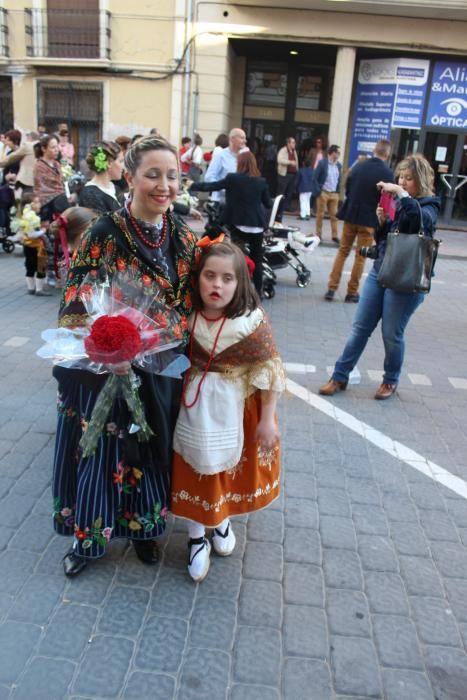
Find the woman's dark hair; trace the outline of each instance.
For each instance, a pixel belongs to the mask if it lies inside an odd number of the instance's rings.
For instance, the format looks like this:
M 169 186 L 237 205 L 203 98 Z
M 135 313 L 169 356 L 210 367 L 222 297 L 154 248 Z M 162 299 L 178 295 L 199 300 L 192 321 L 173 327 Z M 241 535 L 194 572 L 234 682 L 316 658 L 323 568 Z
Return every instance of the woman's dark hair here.
M 175 157 L 178 164 L 178 153 L 176 148 L 163 138 L 149 135 L 141 138 L 130 146 L 126 152 L 124 162 L 125 170 L 131 174 L 134 175 L 137 169 L 141 163 L 142 157 L 145 152 L 161 150 L 171 152 Z
M 108 141 L 101 141 L 92 145 L 86 157 L 86 162 L 90 170 L 97 173 L 103 172 L 105 168 L 96 166 L 96 158 L 100 153 L 104 154 L 107 160 L 115 160 L 121 151 L 119 144 L 114 141 Z
M 58 145 L 58 137 L 54 134 L 44 134 L 34 146 L 34 153 L 36 158 L 40 158 L 43 157 L 45 150 L 48 146 L 51 141 L 56 140 Z
M 229 138 L 227 134 L 223 133 L 222 133 L 217 136 L 217 137 L 215 141 L 215 145 L 216 147 L 227 148 L 229 145 Z
M 16 129 L 11 129 L 4 134 L 4 138 L 8 138 L 10 140 L 17 146 L 19 146 L 21 142 L 22 135 L 20 131 Z
M 66 236 L 68 243 L 73 244 L 84 232 L 88 227 L 97 217 L 96 212 L 88 208 L 77 206 L 66 208 L 66 210 L 60 215 L 67 220 L 66 231 Z M 54 220 L 49 226 L 49 231 L 52 235 L 57 236 L 59 232 L 60 224 L 58 220 Z
M 254 154 L 250 151 L 243 152 L 245 153 L 240 153 L 237 158 L 237 173 L 243 173 L 253 177 L 259 177 L 261 174 L 258 168 L 256 159 Z
M 203 142 L 203 141 L 202 137 L 198 134 L 197 133 L 194 137 L 193 142 L 195 146 L 201 146 Z
M 229 257 L 233 258 L 233 266 L 237 281 L 237 287 L 231 301 L 223 311 L 226 317 L 231 318 L 236 318 L 252 311 L 259 306 L 259 298 L 251 282 L 244 254 L 239 247 L 228 241 L 214 244 L 204 249 L 194 274 L 193 308 L 196 310 L 203 310 L 203 303 L 199 291 L 199 277 L 208 260 L 214 256 Z
M 131 142 L 131 146 L 132 145 L 137 141 L 142 138 L 143 138 L 143 134 L 135 134 L 131 139 L 130 144 Z
M 191 138 L 187 136 L 183 137 L 182 136 L 181 142 L 182 146 L 184 146 L 189 143 L 191 143 Z
M 130 137 L 125 135 L 120 135 L 122 136 L 119 136 L 114 139 L 116 143 L 120 146 L 121 150 L 125 152 L 131 142 L 131 138 Z

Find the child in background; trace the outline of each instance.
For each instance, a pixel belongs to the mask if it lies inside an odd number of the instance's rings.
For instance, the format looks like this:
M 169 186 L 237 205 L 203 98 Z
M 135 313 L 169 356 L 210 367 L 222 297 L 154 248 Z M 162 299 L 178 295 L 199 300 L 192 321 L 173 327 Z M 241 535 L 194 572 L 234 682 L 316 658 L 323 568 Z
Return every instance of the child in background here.
M 76 206 L 68 208 L 61 214 L 57 215 L 53 222 L 49 225 L 49 233 L 54 239 L 54 267 L 58 286 L 62 287 L 66 279 L 71 260 L 78 248 L 83 234 L 96 218 L 96 212 L 88 208 Z
M 304 162 L 304 166 L 298 170 L 297 181 L 297 190 L 299 194 L 300 208 L 300 213 L 299 220 L 310 220 L 310 210 L 312 190 L 313 170 L 311 167 L 311 160 L 307 158 Z
M 11 230 L 19 236 L 24 249 L 27 290 L 29 294 L 39 296 L 50 296 L 51 292 L 45 288 L 45 282 L 47 267 L 46 230 L 42 228 L 39 214 L 41 201 L 30 192 L 22 193 L 17 213 L 11 224 Z
M 218 556 L 227 556 L 232 553 L 236 541 L 229 517 L 262 509 L 278 497 L 280 485 L 280 464 L 279 435 L 275 417 L 277 397 L 285 388 L 285 378 L 283 366 L 274 343 L 271 329 L 250 282 L 244 256 L 238 247 L 229 242 L 214 242 L 204 247 L 195 278 L 189 357 L 192 365 L 185 378 L 181 407 L 174 435 L 174 459 L 172 479 L 172 513 L 188 520 L 188 571 L 194 581 L 204 580 L 209 568 L 211 544 L 206 537 L 206 527 L 214 528 L 212 544 Z

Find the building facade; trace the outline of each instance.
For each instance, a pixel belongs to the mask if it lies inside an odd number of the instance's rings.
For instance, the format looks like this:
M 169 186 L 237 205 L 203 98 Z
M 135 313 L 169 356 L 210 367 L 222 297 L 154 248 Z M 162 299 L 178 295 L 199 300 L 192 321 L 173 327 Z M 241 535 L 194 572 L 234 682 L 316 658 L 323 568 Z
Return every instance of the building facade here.
M 42 123 L 49 129 L 66 120 L 81 155 L 96 137 L 143 133 L 156 126 L 174 142 L 197 131 L 210 147 L 219 133 L 243 125 L 253 147 L 260 151 L 267 133 L 279 147 L 288 135 L 294 135 L 303 153 L 318 136 L 342 147 L 344 163 L 350 165 L 359 154 L 368 152 L 378 137 L 389 136 L 394 145 L 394 161 L 415 150 L 423 151 L 434 165 L 437 189 L 442 196 L 444 221 L 467 221 L 467 129 L 467 5 L 465 0 L 293 0 L 285 8 L 283 0 L 133 0 L 80 0 L 80 10 L 71 9 L 69 0 L 31 0 L 31 6 L 21 8 L 18 0 L 6 0 L 0 13 L 0 129 L 12 124 L 24 129 Z

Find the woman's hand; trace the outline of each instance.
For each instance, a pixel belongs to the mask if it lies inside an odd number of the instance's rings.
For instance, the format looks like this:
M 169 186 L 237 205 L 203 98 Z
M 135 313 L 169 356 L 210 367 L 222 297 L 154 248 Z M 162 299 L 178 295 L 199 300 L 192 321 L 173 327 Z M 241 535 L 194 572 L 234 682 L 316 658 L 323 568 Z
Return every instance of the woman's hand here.
M 279 433 L 278 428 L 274 419 L 265 418 L 260 420 L 257 426 L 255 434 L 255 441 L 259 447 L 267 450 L 273 448 L 279 439 Z
M 378 206 L 376 210 L 376 214 L 378 221 L 379 225 L 381 226 L 385 223 L 386 219 L 386 214 L 384 210 L 381 206 Z
M 405 191 L 399 184 L 380 181 L 376 186 L 381 192 L 386 192 L 390 193 L 394 195 L 398 195 Z
M 121 362 L 123 363 L 116 364 L 111 366 L 111 369 L 112 373 L 118 376 L 124 376 L 128 374 L 130 369 L 131 369 L 131 363 L 129 362 Z
M 200 212 L 195 208 L 190 208 L 189 212 L 189 216 L 197 220 L 203 220 L 203 217 L 201 212 Z

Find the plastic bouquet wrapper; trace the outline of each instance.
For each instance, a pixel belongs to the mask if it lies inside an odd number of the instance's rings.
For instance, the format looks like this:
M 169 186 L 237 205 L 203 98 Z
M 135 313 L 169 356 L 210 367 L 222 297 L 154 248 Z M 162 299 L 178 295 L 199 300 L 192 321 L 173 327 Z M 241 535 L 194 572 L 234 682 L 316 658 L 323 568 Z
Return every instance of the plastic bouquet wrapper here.
M 110 374 L 98 396 L 89 422 L 80 442 L 84 458 L 94 453 L 115 399 L 120 396 L 126 401 L 132 421 L 128 428 L 129 434 L 135 434 L 139 442 L 148 441 L 154 434 L 147 422 L 138 392 L 141 381 L 133 369 L 133 365 L 147 372 L 177 378 L 189 367 L 188 358 L 176 350 L 182 341 L 186 322 L 175 309 L 169 309 L 160 301 L 157 289 L 151 284 L 145 285 L 130 278 L 127 273 L 117 273 L 110 283 L 108 279 L 101 281 L 90 275 L 85 278 L 78 292 L 88 314 L 89 322 L 86 327 L 48 329 L 41 334 L 46 343 L 37 352 L 38 356 L 52 360 L 56 364 L 70 368 L 83 369 L 99 374 Z
M 197 196 L 195 196 L 189 192 L 187 184 L 183 184 L 176 197 L 175 201 L 191 208 L 197 208 L 199 204 L 199 200 Z
M 17 216 L 17 209 L 14 210 L 15 215 L 11 220 L 10 226 L 11 230 L 15 235 L 15 239 L 22 242 L 23 239 L 36 231 L 39 231 L 41 227 L 41 223 L 39 215 L 33 210 L 30 204 L 24 206 L 21 216 Z

